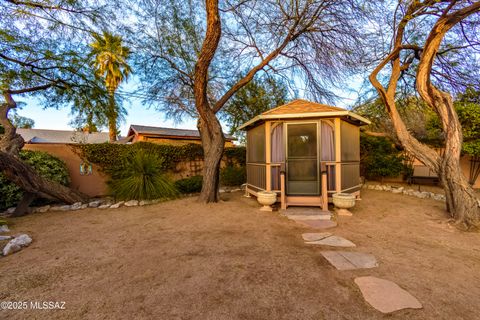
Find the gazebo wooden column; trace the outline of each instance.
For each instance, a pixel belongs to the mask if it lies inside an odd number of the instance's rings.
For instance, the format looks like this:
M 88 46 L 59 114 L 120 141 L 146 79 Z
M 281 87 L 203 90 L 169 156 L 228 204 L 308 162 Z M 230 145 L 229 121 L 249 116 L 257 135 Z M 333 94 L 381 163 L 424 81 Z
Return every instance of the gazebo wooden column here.
M 266 120 L 265 125 L 265 149 L 266 177 L 266 191 L 270 191 L 272 190 L 271 163 L 271 122 Z
M 341 184 L 342 180 L 341 173 L 342 175 L 341 164 L 341 160 L 342 162 L 341 155 L 341 119 L 339 118 L 335 118 L 334 121 L 334 126 L 335 160 L 335 188 L 337 193 L 340 193 L 342 189 L 342 185 Z

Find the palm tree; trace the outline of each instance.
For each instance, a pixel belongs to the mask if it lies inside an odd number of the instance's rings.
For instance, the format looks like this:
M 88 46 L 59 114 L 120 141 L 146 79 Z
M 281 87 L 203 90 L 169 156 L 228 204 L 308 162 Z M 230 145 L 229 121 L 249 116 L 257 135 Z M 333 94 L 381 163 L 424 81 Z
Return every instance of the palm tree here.
M 104 30 L 103 35 L 97 34 L 93 35 L 95 41 L 90 44 L 91 50 L 92 64 L 95 70 L 96 75 L 105 79 L 105 84 L 110 98 L 108 111 L 106 115 L 108 119 L 110 142 L 115 141 L 117 134 L 117 126 L 118 110 L 115 104 L 115 92 L 123 80 L 127 80 L 130 73 L 131 69 L 127 62 L 130 53 L 130 49 L 123 45 L 122 37 L 117 35 L 112 34 Z

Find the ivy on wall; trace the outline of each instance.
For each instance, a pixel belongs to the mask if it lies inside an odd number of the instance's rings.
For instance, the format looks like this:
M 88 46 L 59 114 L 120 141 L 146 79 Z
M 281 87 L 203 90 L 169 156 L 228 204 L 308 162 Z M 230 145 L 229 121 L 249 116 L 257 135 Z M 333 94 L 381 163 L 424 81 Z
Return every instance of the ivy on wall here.
M 112 173 L 117 168 L 121 166 L 124 160 L 137 153 L 143 151 L 156 154 L 162 161 L 162 170 L 166 171 L 174 169 L 178 163 L 183 162 L 203 159 L 203 150 L 201 145 L 197 144 L 177 145 L 159 144 L 147 142 L 139 142 L 131 144 L 118 144 L 112 143 L 71 145 L 75 152 L 84 160 L 100 166 L 105 173 Z M 228 165 L 234 165 L 245 166 L 246 152 L 244 147 L 227 147 L 224 152 L 224 159 Z

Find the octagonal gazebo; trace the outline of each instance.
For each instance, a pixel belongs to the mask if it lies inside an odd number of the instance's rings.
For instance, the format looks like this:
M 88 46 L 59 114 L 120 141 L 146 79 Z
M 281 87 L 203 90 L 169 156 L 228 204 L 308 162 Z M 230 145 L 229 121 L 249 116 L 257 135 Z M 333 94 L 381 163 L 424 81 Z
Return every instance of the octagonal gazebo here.
M 247 181 L 246 192 L 256 196 L 258 191 L 277 191 L 282 209 L 292 206 L 318 206 L 327 211 L 331 194 L 340 192 L 360 195 L 360 127 L 369 124 L 368 120 L 350 111 L 340 108 L 298 99 L 263 113 L 242 125 L 240 129 L 246 130 L 247 138 Z

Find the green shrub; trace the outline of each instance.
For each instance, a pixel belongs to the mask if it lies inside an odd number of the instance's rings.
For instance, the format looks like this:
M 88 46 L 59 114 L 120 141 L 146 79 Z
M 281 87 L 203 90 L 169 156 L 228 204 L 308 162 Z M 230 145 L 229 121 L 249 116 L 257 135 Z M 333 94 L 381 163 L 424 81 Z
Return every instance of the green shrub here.
M 70 179 L 67 167 L 63 161 L 45 152 L 26 150 L 22 150 L 20 153 L 20 158 L 32 167 L 43 177 L 68 186 L 70 183 Z M 0 173 L 0 210 L 3 210 L 9 207 L 16 205 L 23 195 L 23 191 L 17 186 L 6 179 L 4 175 Z
M 190 177 L 178 180 L 175 183 L 176 188 L 182 193 L 188 194 L 189 193 L 197 193 L 201 191 L 202 187 L 203 177 L 199 175 Z
M 173 198 L 177 196 L 178 192 L 173 184 L 163 173 L 162 169 L 164 165 L 164 159 L 155 154 L 142 150 L 128 157 L 114 169 L 112 167 L 111 174 L 112 179 L 109 184 L 112 193 L 116 198 L 124 200 L 147 200 L 165 198 Z
M 224 158 L 228 166 L 229 165 L 234 165 L 245 166 L 246 164 L 246 148 L 241 146 L 237 146 L 239 147 L 228 147 L 224 149 Z
M 397 177 L 403 173 L 407 173 L 407 169 L 404 163 L 404 157 L 401 151 L 395 148 L 394 144 L 388 139 L 384 137 L 378 137 L 361 134 L 361 158 L 362 174 L 368 179 L 375 179 L 379 178 L 382 179 L 386 177 Z
M 222 185 L 227 186 L 239 186 L 245 183 L 246 181 L 246 168 L 243 166 L 239 167 L 235 166 L 226 166 L 225 168 L 221 169 L 220 176 L 220 180 Z

